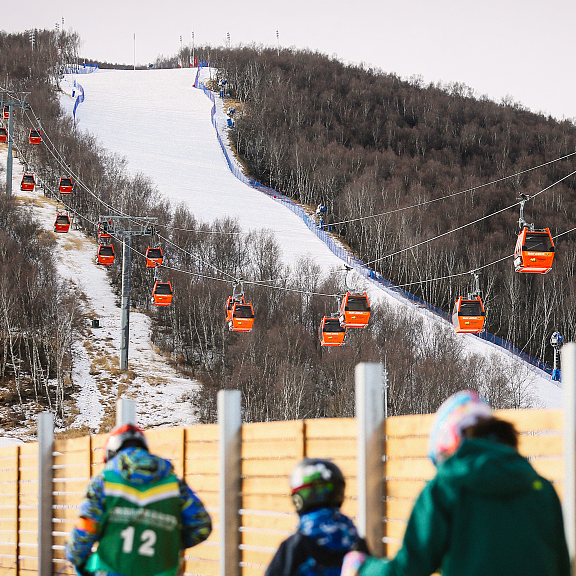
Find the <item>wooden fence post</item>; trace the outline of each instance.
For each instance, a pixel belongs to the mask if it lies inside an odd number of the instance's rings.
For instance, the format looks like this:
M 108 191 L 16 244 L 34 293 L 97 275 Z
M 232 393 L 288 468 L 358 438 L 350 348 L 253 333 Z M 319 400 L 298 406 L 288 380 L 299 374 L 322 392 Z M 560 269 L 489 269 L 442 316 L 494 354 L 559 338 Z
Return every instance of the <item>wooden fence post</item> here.
M 53 414 L 47 412 L 39 413 L 37 426 L 38 434 L 38 463 L 39 467 L 38 475 L 38 576 L 51 576 L 53 572 L 52 555 L 52 525 L 53 483 L 53 460 L 54 438 L 54 425 Z
M 564 489 L 562 503 L 566 538 L 573 567 L 573 574 L 576 574 L 575 558 L 576 544 L 576 343 L 567 343 L 561 349 L 561 361 L 564 414 Z
M 365 537 L 369 548 L 374 555 L 379 556 L 384 555 L 383 534 L 384 479 L 383 474 L 383 429 L 384 417 L 383 394 L 383 369 L 381 364 L 375 363 L 360 363 L 355 368 L 356 414 L 358 429 L 358 471 L 357 475 L 358 493 L 358 512 L 357 525 L 361 536 Z
M 241 393 L 237 390 L 220 390 L 217 397 L 218 405 L 219 445 L 219 509 L 220 543 L 219 568 L 221 576 L 240 576 L 240 515 L 241 463 Z
M 136 402 L 133 400 L 122 398 L 117 401 L 116 416 L 116 427 L 118 427 L 127 424 L 132 424 L 136 425 Z

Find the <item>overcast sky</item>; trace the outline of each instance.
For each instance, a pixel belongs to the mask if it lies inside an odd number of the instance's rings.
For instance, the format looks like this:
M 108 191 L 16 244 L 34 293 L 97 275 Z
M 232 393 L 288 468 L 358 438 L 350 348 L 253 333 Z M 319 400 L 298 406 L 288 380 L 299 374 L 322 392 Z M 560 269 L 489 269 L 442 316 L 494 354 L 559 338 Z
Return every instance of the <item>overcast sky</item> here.
M 78 31 L 83 41 L 81 52 L 88 59 L 133 64 L 135 51 L 138 65 L 153 62 L 158 55 L 172 56 L 180 49 L 180 36 L 184 45 L 191 45 L 193 32 L 196 45 L 224 46 L 229 33 L 232 46 L 251 44 L 277 46 L 278 39 L 281 47 L 309 48 L 354 64 L 360 62 L 406 78 L 420 74 L 426 82 L 461 82 L 496 101 L 508 96 L 535 112 L 542 112 L 561 118 L 576 118 L 576 33 L 576 0 L 354 0 L 243 0 L 234 2 L 218 0 L 205 1 L 111 0 L 22 0 L 8 3 L 0 13 L 0 29 L 10 32 L 20 32 L 30 28 L 53 28 L 64 19 L 64 29 Z

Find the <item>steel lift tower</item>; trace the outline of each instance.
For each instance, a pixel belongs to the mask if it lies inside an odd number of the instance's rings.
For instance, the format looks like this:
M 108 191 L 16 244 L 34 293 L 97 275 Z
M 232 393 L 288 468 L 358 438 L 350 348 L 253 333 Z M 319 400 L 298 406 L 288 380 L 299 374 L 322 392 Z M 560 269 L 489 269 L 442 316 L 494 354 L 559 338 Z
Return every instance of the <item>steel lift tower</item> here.
M 122 280 L 121 313 L 121 335 L 120 358 L 120 370 L 128 370 L 129 325 L 130 303 L 131 275 L 131 266 L 132 236 L 154 236 L 156 226 L 158 218 L 148 217 L 112 216 L 108 215 L 98 217 L 100 221 L 108 221 L 111 225 L 110 233 L 116 237 L 122 237 L 123 245 Z
M 30 105 L 25 102 L 26 97 L 31 93 L 27 92 L 18 92 L 4 91 L 0 90 L 0 103 L 2 111 L 7 104 L 9 108 L 9 122 L 7 144 L 8 142 L 8 151 L 6 177 L 6 195 L 11 198 L 12 194 L 13 155 L 13 128 L 14 124 L 13 117 L 15 108 L 19 108 L 23 110 L 30 110 Z

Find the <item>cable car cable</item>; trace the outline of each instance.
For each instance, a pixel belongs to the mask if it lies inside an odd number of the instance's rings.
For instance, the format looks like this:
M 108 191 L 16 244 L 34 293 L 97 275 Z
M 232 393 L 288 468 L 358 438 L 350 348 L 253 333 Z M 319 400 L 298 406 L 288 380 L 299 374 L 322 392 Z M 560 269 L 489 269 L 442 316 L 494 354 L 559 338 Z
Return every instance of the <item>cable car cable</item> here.
M 386 259 L 390 258 L 399 254 L 415 248 L 451 234 L 496 215 L 520 205 L 520 201 L 516 203 L 472 221 L 433 237 L 422 241 L 408 247 L 403 248 L 387 255 L 371 261 L 366 262 L 367 267 L 368 266 Z M 576 174 L 576 170 L 575 170 L 532 196 L 531 199 L 546 191 L 568 178 Z

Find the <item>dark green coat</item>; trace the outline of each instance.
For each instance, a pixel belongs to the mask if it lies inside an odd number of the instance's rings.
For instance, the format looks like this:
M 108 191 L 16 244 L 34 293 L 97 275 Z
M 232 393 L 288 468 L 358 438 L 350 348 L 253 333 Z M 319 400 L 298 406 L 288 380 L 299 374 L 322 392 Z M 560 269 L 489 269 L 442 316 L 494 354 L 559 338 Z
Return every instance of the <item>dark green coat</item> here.
M 551 483 L 537 474 L 527 460 L 514 449 L 491 441 L 476 439 L 465 441 L 454 455 L 438 467 L 437 474 L 418 497 L 409 520 L 402 547 L 394 560 L 369 558 L 361 568 L 358 576 L 427 576 L 441 569 L 443 576 L 568 576 L 570 572 L 569 558 L 565 538 L 560 502 Z

